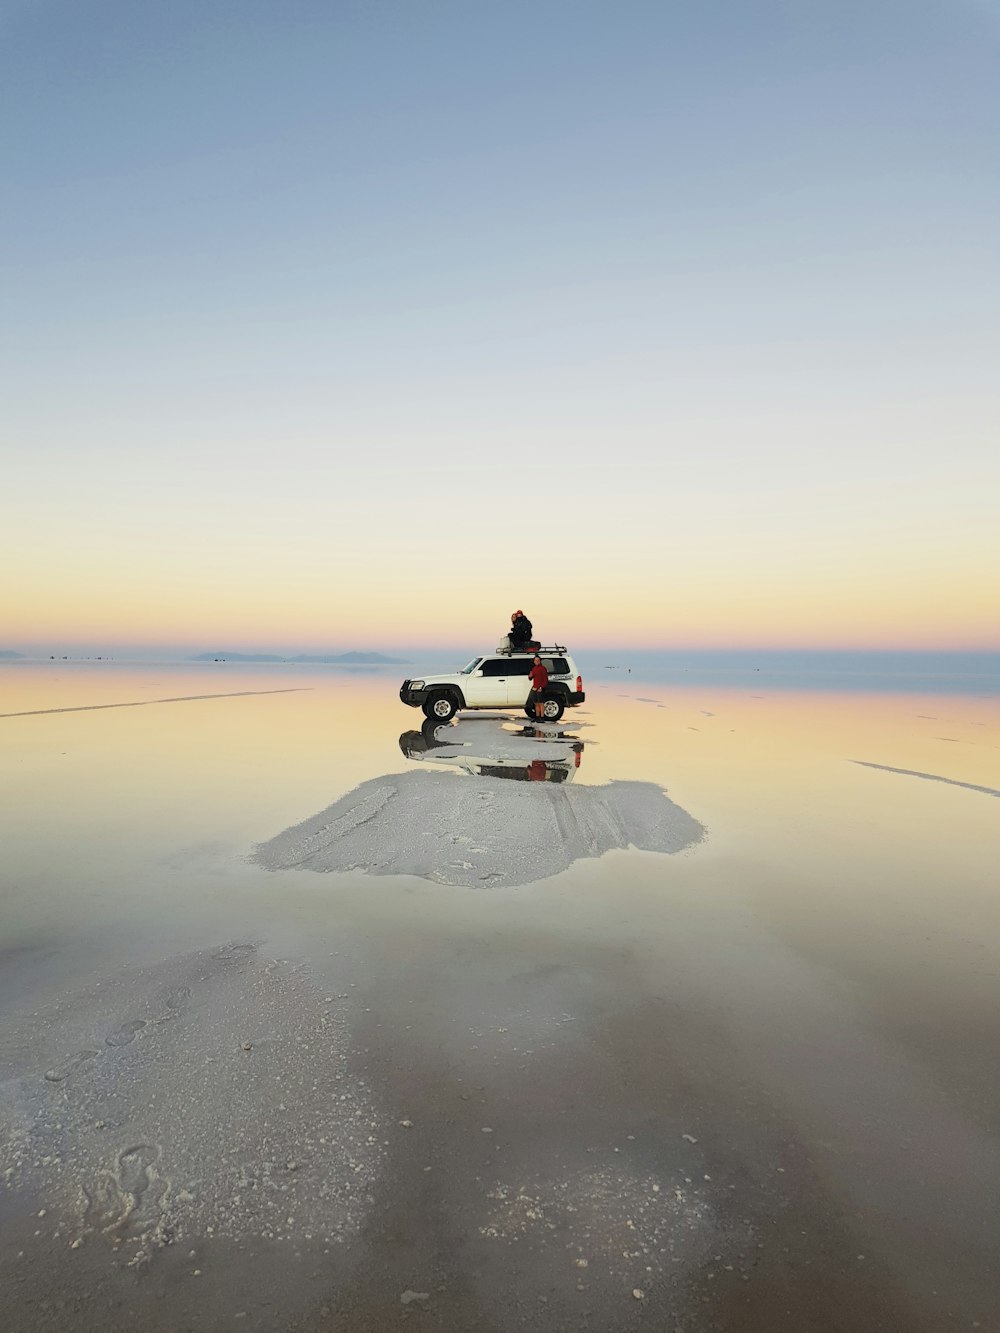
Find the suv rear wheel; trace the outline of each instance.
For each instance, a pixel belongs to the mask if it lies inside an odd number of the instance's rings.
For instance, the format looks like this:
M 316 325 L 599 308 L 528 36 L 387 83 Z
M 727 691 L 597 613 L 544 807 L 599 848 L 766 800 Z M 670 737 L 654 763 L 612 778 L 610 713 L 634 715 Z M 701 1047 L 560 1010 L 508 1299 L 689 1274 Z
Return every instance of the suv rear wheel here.
M 438 693 L 431 696 L 423 705 L 423 712 L 427 718 L 439 723 L 448 722 L 458 710 L 454 697 L 446 693 Z
M 562 698 L 555 696 L 545 696 L 542 702 L 542 719 L 549 722 L 555 722 L 561 719 L 565 710 L 565 704 Z M 526 705 L 524 709 L 525 714 L 530 718 L 536 718 L 534 707 Z

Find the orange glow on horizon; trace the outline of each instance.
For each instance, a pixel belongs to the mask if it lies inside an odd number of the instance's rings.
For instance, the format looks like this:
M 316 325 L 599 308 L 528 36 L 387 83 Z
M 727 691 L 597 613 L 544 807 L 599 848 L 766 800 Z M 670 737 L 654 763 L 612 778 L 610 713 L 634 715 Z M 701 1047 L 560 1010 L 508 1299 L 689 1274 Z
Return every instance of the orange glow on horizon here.
M 6 567 L 19 569 L 0 614 L 0 650 L 21 645 L 182 646 L 193 651 L 272 651 L 279 653 L 417 648 L 473 651 L 495 645 L 516 606 L 524 606 L 542 640 L 608 650 L 865 650 L 989 651 L 1000 649 L 992 537 L 956 535 L 947 545 L 900 539 L 873 549 L 870 544 L 771 541 L 721 529 L 703 536 L 700 546 L 643 526 L 627 532 L 622 515 L 590 530 L 574 516 L 549 536 L 484 516 L 468 532 L 389 526 L 367 533 L 361 520 L 349 515 L 332 536 L 312 525 L 297 536 L 287 529 L 267 539 L 204 537 L 165 544 L 154 532 L 146 542 L 134 529 L 78 543 L 72 531 L 11 546 Z

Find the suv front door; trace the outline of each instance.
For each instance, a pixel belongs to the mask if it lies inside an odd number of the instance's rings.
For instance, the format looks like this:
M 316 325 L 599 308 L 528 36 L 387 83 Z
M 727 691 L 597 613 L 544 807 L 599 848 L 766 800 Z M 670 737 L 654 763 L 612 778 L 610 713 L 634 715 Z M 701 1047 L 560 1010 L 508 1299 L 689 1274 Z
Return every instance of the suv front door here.
M 492 708 L 505 707 L 508 702 L 508 674 L 509 660 L 505 657 L 484 658 L 478 669 L 463 681 L 463 688 L 467 705 L 473 708 Z

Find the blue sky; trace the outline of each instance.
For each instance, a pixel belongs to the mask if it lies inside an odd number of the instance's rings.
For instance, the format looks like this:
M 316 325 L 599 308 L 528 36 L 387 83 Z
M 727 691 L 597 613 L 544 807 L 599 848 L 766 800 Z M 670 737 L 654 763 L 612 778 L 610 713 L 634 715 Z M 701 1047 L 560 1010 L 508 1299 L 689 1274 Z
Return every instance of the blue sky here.
M 64 605 L 57 555 L 105 588 L 137 549 L 160 581 L 217 567 L 219 582 L 266 577 L 244 554 L 230 566 L 200 538 L 209 523 L 238 546 L 248 528 L 274 538 L 271 564 L 287 579 L 344 564 L 368 540 L 382 551 L 365 593 L 398 615 L 384 578 L 405 549 L 438 561 L 450 535 L 412 518 L 444 500 L 494 532 L 514 505 L 521 458 L 596 539 L 592 577 L 601 588 L 683 560 L 708 573 L 703 593 L 724 618 L 727 571 L 778 536 L 819 573 L 840 561 L 846 582 L 833 599 L 842 608 L 860 571 L 892 566 L 881 604 L 895 604 L 898 578 L 933 578 L 927 547 L 946 550 L 948 575 L 967 588 L 990 548 L 997 465 L 998 13 L 989 3 L 462 3 L 20 3 L 0 9 L 6 415 L 13 487 L 2 515 L 11 541 L 44 540 L 50 557 L 27 571 L 32 604 Z M 528 547 L 509 556 L 511 580 L 532 578 Z M 180 632 L 181 594 L 167 619 Z

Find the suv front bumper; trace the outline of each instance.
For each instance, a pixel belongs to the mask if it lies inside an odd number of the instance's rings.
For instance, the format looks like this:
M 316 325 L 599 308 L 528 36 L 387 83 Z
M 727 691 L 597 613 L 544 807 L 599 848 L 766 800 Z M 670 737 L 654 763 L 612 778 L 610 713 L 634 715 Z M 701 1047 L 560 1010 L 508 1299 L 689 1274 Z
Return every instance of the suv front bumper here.
M 426 688 L 418 689 L 412 689 L 411 684 L 409 679 L 403 681 L 399 693 L 399 697 L 404 704 L 414 707 L 421 707 L 428 697 L 429 692 Z

